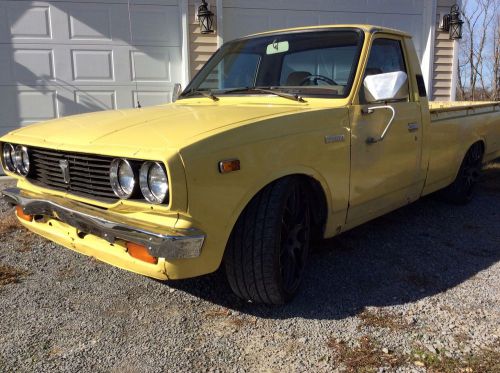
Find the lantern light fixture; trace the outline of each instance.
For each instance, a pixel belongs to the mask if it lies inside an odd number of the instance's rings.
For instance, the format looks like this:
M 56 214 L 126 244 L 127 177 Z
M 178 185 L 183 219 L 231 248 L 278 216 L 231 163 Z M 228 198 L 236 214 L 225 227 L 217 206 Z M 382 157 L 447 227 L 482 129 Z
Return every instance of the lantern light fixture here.
M 201 32 L 203 34 L 209 34 L 214 32 L 213 23 L 214 25 L 214 13 L 209 10 L 208 7 L 206 0 L 202 0 L 202 4 L 199 6 L 197 14 Z
M 462 39 L 462 26 L 464 22 L 460 17 L 460 13 L 459 6 L 456 4 L 450 8 L 450 13 L 443 16 L 442 22 L 440 28 L 442 31 L 449 32 L 449 39 L 452 40 Z

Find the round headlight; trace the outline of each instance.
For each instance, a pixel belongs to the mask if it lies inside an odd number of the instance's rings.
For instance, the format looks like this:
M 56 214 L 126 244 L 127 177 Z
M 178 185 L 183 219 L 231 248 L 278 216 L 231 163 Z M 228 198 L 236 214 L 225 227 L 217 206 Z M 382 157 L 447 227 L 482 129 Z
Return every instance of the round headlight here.
M 26 147 L 25 146 L 17 145 L 15 149 L 15 159 L 14 161 L 16 170 L 20 175 L 25 176 L 29 173 L 30 165 L 30 163 L 28 151 Z
M 16 171 L 15 162 L 15 151 L 14 146 L 8 143 L 4 143 L 2 151 L 3 162 L 5 167 L 7 171 L 14 172 Z
M 114 159 L 111 164 L 110 173 L 110 177 L 111 185 L 115 194 L 122 199 L 126 199 L 130 198 L 133 194 L 136 186 L 136 180 L 134 172 L 132 167 L 128 161 L 124 159 Z
M 166 199 L 169 191 L 167 174 L 161 164 L 157 162 L 145 162 L 142 166 L 140 172 L 140 187 L 142 193 L 148 202 L 158 204 L 163 203 Z

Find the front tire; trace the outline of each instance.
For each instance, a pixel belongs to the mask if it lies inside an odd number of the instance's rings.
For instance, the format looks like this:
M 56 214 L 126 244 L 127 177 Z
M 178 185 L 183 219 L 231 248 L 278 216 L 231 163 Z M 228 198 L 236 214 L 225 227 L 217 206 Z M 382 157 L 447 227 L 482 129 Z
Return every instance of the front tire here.
M 446 201 L 454 204 L 463 205 L 471 201 L 473 197 L 481 174 L 483 154 L 483 147 L 481 143 L 476 143 L 468 150 L 459 170 L 456 178 L 453 183 L 442 191 L 442 196 Z
M 298 290 L 305 269 L 310 247 L 311 227 L 310 201 L 307 195 L 306 189 L 299 177 L 285 177 L 267 186 L 253 198 L 238 220 L 231 235 L 225 255 L 225 268 L 229 284 L 236 295 L 243 299 L 258 303 L 271 304 L 283 304 L 290 300 Z

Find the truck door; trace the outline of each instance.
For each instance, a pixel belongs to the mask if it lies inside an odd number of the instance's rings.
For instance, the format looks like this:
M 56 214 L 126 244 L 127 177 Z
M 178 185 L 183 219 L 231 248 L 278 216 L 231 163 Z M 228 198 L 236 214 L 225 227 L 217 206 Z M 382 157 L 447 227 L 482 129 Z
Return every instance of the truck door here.
M 411 74 L 403 46 L 403 40 L 397 36 L 377 34 L 373 40 L 371 49 L 363 77 L 385 73 L 404 72 L 408 77 L 408 88 L 406 97 L 380 102 L 374 102 L 373 97 L 368 98 L 362 83 L 360 87 L 359 102 L 351 106 L 351 175 L 349 205 L 347 220 L 347 227 L 357 225 L 417 199 L 421 193 L 422 184 L 420 168 L 422 140 L 421 108 L 412 89 Z M 388 125 L 393 115 L 392 124 Z

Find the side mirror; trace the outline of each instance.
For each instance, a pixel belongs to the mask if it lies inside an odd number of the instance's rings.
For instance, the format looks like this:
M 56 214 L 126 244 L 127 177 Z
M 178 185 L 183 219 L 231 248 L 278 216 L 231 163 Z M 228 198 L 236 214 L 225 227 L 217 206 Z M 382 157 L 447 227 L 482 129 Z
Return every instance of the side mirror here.
M 172 95 L 172 102 L 178 101 L 177 100 L 182 92 L 182 87 L 180 83 L 175 83 L 173 88 Z
M 385 73 L 367 76 L 364 80 L 364 91 L 366 99 L 369 103 L 382 101 L 399 100 L 407 98 L 409 94 L 408 87 L 408 78 L 406 73 L 402 71 L 396 71 L 398 72 Z

